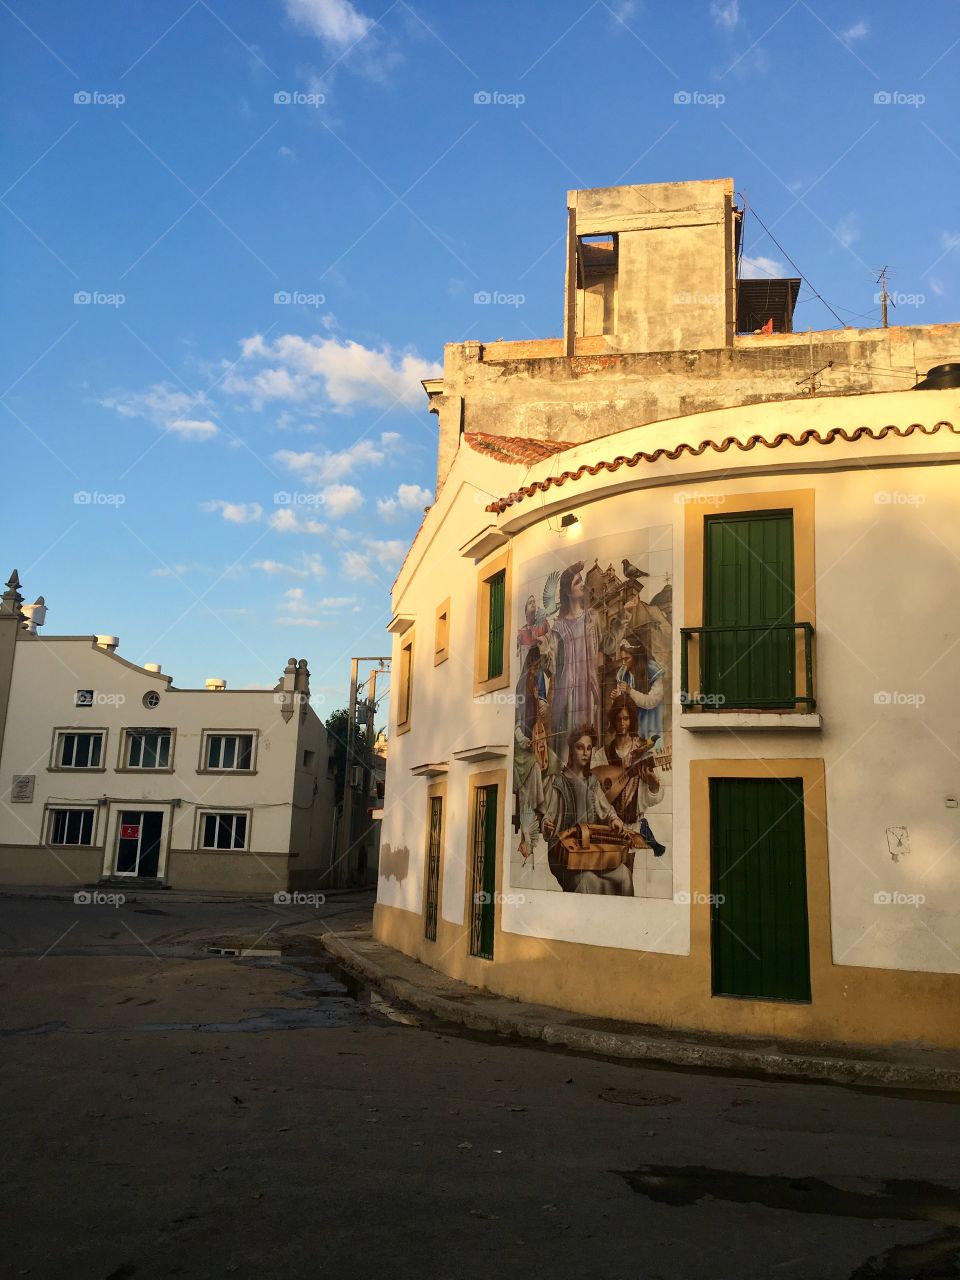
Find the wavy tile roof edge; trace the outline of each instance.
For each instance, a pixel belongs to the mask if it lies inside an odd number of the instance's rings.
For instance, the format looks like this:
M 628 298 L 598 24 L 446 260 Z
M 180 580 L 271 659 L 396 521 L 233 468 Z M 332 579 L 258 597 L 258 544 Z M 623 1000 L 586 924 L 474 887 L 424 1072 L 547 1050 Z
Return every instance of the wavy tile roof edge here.
M 659 447 L 649 452 L 641 450 L 630 456 L 619 455 L 615 458 L 581 466 L 527 485 L 487 505 L 485 511 L 501 514 L 510 507 L 536 494 L 581 478 L 587 474 L 595 476 L 604 471 L 614 472 L 624 466 L 634 467 L 643 462 L 651 463 L 664 459 L 675 461 L 683 455 L 699 456 L 708 449 L 723 453 L 733 446 L 745 453 L 759 444 L 771 450 L 785 443 L 801 446 L 812 440 L 821 445 L 829 445 L 839 438 L 848 443 L 853 443 L 865 436 L 878 442 L 892 432 L 903 439 L 919 431 L 926 436 L 935 435 L 943 429 L 960 436 L 960 429 L 944 419 L 929 427 L 915 422 L 904 428 L 891 423 L 877 430 L 864 424 L 850 432 L 843 428 L 832 428 L 824 434 L 815 428 L 805 430 L 797 437 L 788 432 L 781 432 L 769 440 L 758 434 L 751 435 L 745 442 L 731 435 L 721 441 L 705 440 L 696 445 L 683 442 L 672 448 Z

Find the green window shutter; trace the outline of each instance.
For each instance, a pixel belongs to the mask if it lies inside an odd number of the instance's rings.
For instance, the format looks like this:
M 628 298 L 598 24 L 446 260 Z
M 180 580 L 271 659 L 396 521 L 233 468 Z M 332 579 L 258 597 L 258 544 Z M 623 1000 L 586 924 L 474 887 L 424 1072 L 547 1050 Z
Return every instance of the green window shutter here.
M 714 995 L 805 1001 L 811 999 L 805 857 L 803 786 L 801 779 L 737 779 L 715 778 L 710 780 L 711 868 L 711 940 Z
M 704 626 L 729 629 L 702 637 L 702 692 L 713 696 L 720 707 L 771 707 L 796 705 L 796 634 L 789 629 L 763 630 L 778 624 L 792 624 L 795 620 L 793 512 L 771 511 L 705 519 L 704 595 Z
M 504 651 L 505 587 L 505 571 L 501 570 L 488 581 L 488 626 L 487 679 L 503 675 Z

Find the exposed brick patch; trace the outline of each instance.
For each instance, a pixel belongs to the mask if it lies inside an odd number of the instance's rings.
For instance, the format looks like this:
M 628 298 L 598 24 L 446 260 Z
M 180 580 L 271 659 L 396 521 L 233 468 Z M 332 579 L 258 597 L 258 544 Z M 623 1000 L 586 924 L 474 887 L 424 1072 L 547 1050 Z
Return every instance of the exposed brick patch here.
M 465 432 L 463 437 L 466 443 L 476 451 L 499 461 L 512 464 L 520 463 L 529 464 L 542 461 L 571 447 L 571 442 L 540 440 L 521 437 L 502 436 L 479 432 Z

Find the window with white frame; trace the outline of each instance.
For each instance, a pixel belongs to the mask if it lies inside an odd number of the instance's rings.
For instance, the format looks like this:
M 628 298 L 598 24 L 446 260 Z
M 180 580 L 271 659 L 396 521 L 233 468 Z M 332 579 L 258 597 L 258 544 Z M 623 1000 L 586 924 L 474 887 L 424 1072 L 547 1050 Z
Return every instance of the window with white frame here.
M 126 731 L 124 763 L 125 768 L 149 770 L 170 768 L 171 734 L 170 729 L 150 730 L 131 730 Z
M 89 769 L 100 768 L 102 764 L 105 731 L 83 732 L 59 731 L 55 755 L 55 766 L 64 769 Z
M 254 738 L 254 734 L 238 734 L 208 733 L 204 738 L 203 769 L 219 771 L 252 771 Z
M 48 842 L 52 845 L 88 846 L 93 844 L 93 835 L 95 811 L 91 809 L 70 809 L 65 808 L 50 810 L 48 833 Z
M 208 812 L 200 815 L 200 848 L 207 849 L 244 850 L 247 846 L 248 815 L 244 813 L 230 812 Z

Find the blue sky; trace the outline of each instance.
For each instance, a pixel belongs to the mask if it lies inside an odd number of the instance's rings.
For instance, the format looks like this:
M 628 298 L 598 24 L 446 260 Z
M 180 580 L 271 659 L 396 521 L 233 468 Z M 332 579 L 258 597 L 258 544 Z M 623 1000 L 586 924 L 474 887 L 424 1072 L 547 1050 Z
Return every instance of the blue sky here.
M 16 564 L 29 599 L 46 595 L 49 633 L 115 632 L 131 661 L 159 661 L 181 686 L 222 674 L 233 687 L 273 684 L 289 654 L 308 656 L 323 715 L 344 702 L 350 654 L 388 652 L 389 586 L 431 494 L 437 434 L 418 381 L 437 371 L 445 341 L 552 336 L 561 332 L 565 193 L 568 188 L 731 176 L 786 251 L 848 324 L 877 323 L 875 272 L 888 263 L 897 324 L 955 321 L 960 273 L 959 6 L 951 1 L 915 8 L 886 0 L 691 0 L 666 7 L 648 0 L 489 0 L 482 6 L 426 0 L 97 0 L 3 0 L 3 260 L 7 324 L 0 364 L 4 432 L 3 577 Z M 781 252 L 748 217 L 745 250 L 754 272 L 792 273 Z M 803 287 L 797 327 L 834 328 L 835 318 Z M 477 292 L 518 295 L 517 305 L 477 305 Z

